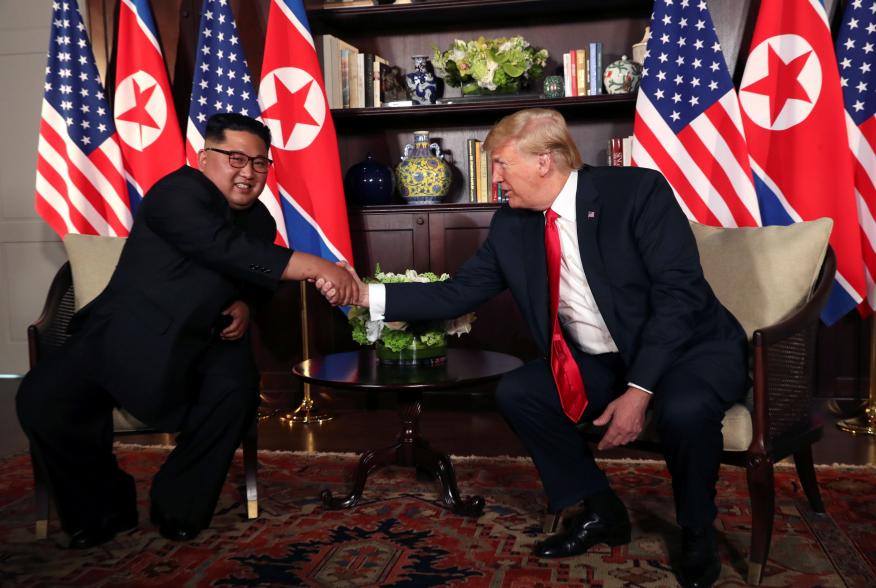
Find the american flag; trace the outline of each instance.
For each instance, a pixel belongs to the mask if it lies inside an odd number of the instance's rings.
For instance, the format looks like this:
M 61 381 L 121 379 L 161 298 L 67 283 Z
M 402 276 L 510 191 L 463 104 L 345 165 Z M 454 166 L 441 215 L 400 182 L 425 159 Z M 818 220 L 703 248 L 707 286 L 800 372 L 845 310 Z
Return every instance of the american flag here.
M 36 211 L 62 238 L 68 233 L 75 233 L 126 237 L 132 224 L 132 219 L 118 139 L 91 48 L 77 3 L 73 0 L 67 2 L 54 2 L 39 135 L 36 183 Z
M 131 190 L 132 203 L 135 209 L 140 199 L 156 181 L 185 163 L 183 142 L 171 94 L 170 86 L 156 28 L 148 0 L 121 0 L 119 4 L 118 41 L 116 56 L 116 79 L 113 112 L 120 139 L 127 177 Z
M 861 311 L 868 311 L 876 307 L 876 218 L 876 137 L 876 62 L 876 2 L 870 1 L 865 4 L 860 0 L 854 0 L 847 5 L 837 39 L 836 48 L 841 84 L 843 91 L 850 146 L 855 157 L 854 181 L 858 214 L 861 231 L 862 249 L 867 289 L 867 304 L 862 306 Z
M 214 114 L 222 112 L 234 112 L 256 118 L 261 115 L 258 99 L 242 49 L 233 13 L 227 0 L 204 0 L 201 14 L 196 63 L 186 134 L 186 155 L 188 163 L 193 167 L 198 167 L 198 153 L 203 146 L 207 119 Z M 282 210 L 277 196 L 276 177 L 272 166 L 266 186 L 260 198 L 274 217 L 278 227 L 277 244 L 289 245 Z
M 654 7 L 640 90 L 637 98 L 632 159 L 633 165 L 659 170 L 672 186 L 679 204 L 691 220 L 715 226 L 756 226 L 760 224 L 760 215 L 748 157 L 738 101 L 705 0 L 657 0 Z
M 336 133 L 326 97 L 323 78 L 303 3 L 299 0 L 272 0 L 268 19 L 259 96 L 264 121 L 272 131 L 273 145 L 272 149 L 287 232 L 293 248 L 335 261 L 345 260 L 352 264 L 352 250 L 342 182 Z

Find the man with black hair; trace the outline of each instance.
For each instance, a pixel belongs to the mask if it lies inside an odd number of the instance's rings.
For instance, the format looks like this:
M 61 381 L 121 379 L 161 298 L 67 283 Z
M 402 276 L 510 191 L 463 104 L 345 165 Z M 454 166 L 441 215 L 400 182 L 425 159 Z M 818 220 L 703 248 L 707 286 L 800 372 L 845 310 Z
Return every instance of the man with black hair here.
M 183 167 L 160 179 L 144 198 L 107 289 L 72 317 L 70 341 L 27 373 L 16 396 L 19 419 L 30 440 L 35 464 L 47 477 L 64 530 L 71 535 L 71 548 L 85 548 L 107 542 L 118 532 L 138 525 L 134 479 L 119 468 L 112 451 L 112 409 L 118 406 L 160 431 L 178 432 L 176 446 L 155 477 L 151 488 L 151 518 L 165 538 L 188 541 L 209 524 L 234 452 L 254 417 L 258 401 L 258 375 L 248 338 L 250 303 L 270 293 L 281 280 L 325 279 L 340 286 L 333 301 L 342 304 L 356 299 L 358 287 L 346 271 L 325 259 L 273 245 L 277 226 L 264 205 L 257 200 L 265 185 L 269 166 L 270 130 L 260 122 L 239 114 L 216 114 L 207 121 L 204 147 L 198 154 L 198 169 Z

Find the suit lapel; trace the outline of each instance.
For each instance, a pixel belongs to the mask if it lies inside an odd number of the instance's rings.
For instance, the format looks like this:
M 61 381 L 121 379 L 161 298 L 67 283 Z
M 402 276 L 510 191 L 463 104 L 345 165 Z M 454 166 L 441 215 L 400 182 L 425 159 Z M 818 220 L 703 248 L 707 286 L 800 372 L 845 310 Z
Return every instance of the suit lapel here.
M 540 348 L 547 350 L 550 337 L 549 304 L 548 293 L 547 270 L 544 237 L 545 231 L 543 214 L 535 212 L 523 217 L 521 221 L 523 225 L 522 234 L 523 238 L 524 266 L 526 270 L 526 286 L 530 307 L 530 311 L 535 321 L 534 334 L 542 339 L 538 343 Z
M 589 176 L 586 168 L 579 171 L 576 204 L 576 218 L 578 242 L 583 269 L 599 310 L 613 338 L 617 341 L 615 334 L 617 330 L 614 317 L 614 302 L 598 242 L 598 232 L 600 220 L 600 205 L 596 189 Z

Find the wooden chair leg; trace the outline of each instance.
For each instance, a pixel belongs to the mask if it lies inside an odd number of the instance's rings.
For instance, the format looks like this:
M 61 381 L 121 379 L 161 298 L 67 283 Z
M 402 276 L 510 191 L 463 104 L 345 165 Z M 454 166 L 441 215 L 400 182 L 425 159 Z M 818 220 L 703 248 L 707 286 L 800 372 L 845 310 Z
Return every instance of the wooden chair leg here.
M 47 482 L 36 462 L 35 457 L 31 454 L 34 483 L 35 515 L 35 535 L 37 540 L 45 539 L 47 538 L 50 503 L 49 491 Z
M 752 533 L 749 559 L 748 584 L 753 585 L 759 585 L 762 578 L 763 569 L 767 561 L 770 547 L 775 507 L 775 494 L 773 465 L 767 458 L 759 456 L 751 461 L 747 467 L 747 476 L 752 512 Z
M 811 445 L 807 445 L 794 453 L 794 459 L 796 470 L 802 486 L 810 505 L 814 512 L 824 514 L 825 510 L 815 474 Z
M 257 431 L 258 419 L 255 418 L 244 438 L 242 443 L 245 477 L 247 509 L 247 515 L 249 519 L 254 519 L 258 517 L 258 499 L 257 476 L 258 459 L 257 458 Z

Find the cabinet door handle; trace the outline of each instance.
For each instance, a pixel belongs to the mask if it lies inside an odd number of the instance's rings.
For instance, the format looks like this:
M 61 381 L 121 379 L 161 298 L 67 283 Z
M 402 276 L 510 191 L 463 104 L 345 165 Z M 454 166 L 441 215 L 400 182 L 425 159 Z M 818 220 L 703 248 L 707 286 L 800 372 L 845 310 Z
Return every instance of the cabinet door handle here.
M 425 221 L 423 217 L 417 217 L 416 222 L 417 225 L 423 225 Z

